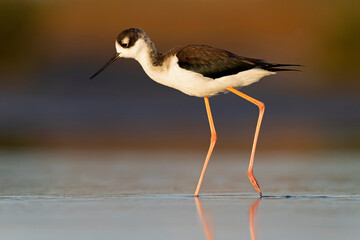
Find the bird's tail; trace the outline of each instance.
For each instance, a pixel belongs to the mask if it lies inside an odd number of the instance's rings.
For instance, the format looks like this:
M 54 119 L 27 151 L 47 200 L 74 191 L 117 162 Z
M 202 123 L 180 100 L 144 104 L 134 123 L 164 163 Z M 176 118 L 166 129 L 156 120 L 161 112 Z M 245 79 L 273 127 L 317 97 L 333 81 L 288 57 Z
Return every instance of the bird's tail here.
M 275 72 L 282 71 L 301 71 L 300 69 L 288 68 L 289 67 L 303 67 L 302 65 L 296 64 L 268 64 L 270 65 L 266 66 L 266 70 Z

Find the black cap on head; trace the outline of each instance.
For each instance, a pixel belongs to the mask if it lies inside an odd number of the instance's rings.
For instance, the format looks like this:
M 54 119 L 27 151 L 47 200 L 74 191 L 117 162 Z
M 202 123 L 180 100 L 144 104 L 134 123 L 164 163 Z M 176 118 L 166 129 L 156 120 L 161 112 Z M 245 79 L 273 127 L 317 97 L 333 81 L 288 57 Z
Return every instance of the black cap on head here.
M 140 38 L 145 34 L 143 30 L 138 28 L 131 28 L 121 32 L 117 37 L 117 41 L 119 45 L 120 45 L 124 48 L 129 48 L 133 46 L 139 38 Z

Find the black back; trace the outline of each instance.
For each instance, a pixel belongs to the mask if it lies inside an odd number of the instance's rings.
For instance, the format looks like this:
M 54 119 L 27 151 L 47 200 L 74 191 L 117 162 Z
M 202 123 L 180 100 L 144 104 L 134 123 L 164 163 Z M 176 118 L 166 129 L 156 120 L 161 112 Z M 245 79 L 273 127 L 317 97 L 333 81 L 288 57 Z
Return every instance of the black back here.
M 260 68 L 271 71 L 277 71 L 292 70 L 290 69 L 280 69 L 275 67 L 288 66 L 297 66 L 299 65 L 285 64 L 274 64 L 268 63 L 260 59 L 248 58 L 239 56 L 225 50 L 220 49 L 211 47 L 206 45 L 189 45 L 182 48 L 178 51 L 176 55 L 178 59 L 178 63 L 181 68 L 199 73 L 206 77 L 213 78 L 218 78 L 226 76 L 231 75 L 254 68 Z

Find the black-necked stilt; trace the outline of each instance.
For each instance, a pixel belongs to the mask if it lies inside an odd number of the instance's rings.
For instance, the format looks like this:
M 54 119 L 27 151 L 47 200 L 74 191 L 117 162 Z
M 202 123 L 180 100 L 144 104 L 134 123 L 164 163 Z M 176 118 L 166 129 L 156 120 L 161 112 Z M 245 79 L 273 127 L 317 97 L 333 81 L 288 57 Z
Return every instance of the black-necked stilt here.
M 289 71 L 294 70 L 280 67 L 299 66 L 292 64 L 278 64 L 268 63 L 262 60 L 238 56 L 230 52 L 220 49 L 204 45 L 191 45 L 176 47 L 165 53 L 158 52 L 154 44 L 143 30 L 138 28 L 130 28 L 120 33 L 115 41 L 116 53 L 114 57 L 89 79 L 92 79 L 113 62 L 120 57 L 136 59 L 141 65 L 148 76 L 158 83 L 177 89 L 189 95 L 204 98 L 211 132 L 211 140 L 210 145 L 202 171 L 194 195 L 197 198 L 206 169 L 216 141 L 217 137 L 209 103 L 209 97 L 222 92 L 229 91 L 245 99 L 258 106 L 259 113 L 248 171 L 248 176 L 252 184 L 260 195 L 262 195 L 259 185 L 253 173 L 253 168 L 255 151 L 260 128 L 265 108 L 263 103 L 235 89 L 236 88 L 246 86 L 258 81 L 265 76 L 274 74 L 278 71 Z

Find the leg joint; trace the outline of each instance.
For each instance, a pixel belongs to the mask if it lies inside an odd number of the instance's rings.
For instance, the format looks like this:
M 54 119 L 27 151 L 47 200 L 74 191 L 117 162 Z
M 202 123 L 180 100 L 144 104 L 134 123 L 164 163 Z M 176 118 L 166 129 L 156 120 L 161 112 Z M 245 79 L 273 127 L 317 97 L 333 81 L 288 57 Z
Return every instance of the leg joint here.
M 265 109 L 265 104 L 262 102 L 258 101 L 257 105 L 259 108 L 259 110 L 263 112 Z
M 213 132 L 211 135 L 211 142 L 216 142 L 217 140 L 217 136 L 216 132 Z

